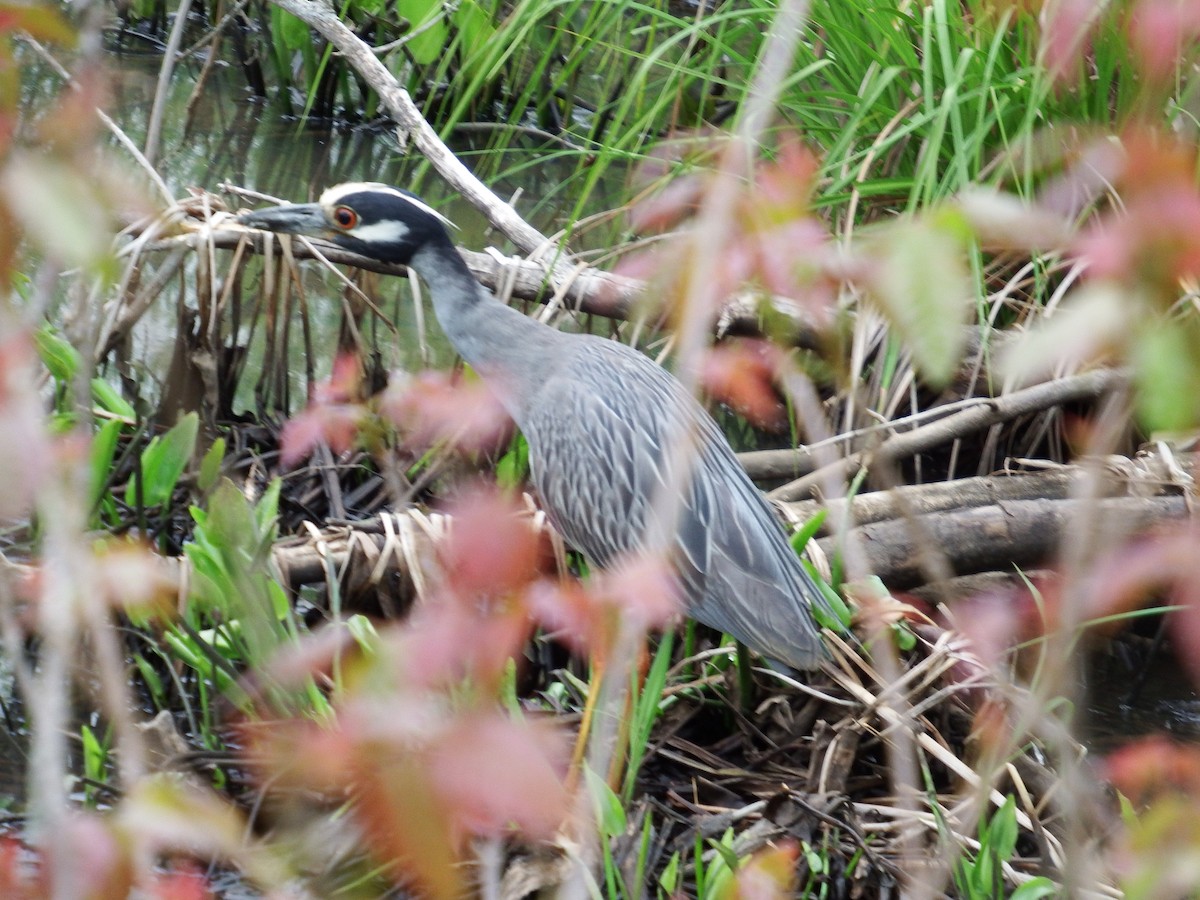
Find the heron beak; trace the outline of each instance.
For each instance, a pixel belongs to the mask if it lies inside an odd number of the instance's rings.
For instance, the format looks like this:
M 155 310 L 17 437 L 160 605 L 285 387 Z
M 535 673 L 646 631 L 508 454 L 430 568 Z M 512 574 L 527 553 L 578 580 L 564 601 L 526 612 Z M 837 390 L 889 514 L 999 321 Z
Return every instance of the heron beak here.
M 242 226 L 276 233 L 299 234 L 317 237 L 327 237 L 332 229 L 320 204 L 311 204 L 286 204 L 275 207 L 243 214 L 236 219 Z

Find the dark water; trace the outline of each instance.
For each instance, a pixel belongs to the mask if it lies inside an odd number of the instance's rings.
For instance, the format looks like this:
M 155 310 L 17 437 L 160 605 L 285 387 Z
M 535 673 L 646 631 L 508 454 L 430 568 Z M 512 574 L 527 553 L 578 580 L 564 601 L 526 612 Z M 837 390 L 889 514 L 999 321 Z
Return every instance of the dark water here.
M 1090 661 L 1084 691 L 1084 709 L 1080 721 L 1081 737 L 1090 748 L 1099 752 L 1112 749 L 1134 738 L 1161 732 L 1181 741 L 1200 741 L 1200 696 L 1187 674 L 1170 652 L 1156 653 L 1148 662 L 1132 664 L 1116 654 L 1106 654 L 1095 657 Z

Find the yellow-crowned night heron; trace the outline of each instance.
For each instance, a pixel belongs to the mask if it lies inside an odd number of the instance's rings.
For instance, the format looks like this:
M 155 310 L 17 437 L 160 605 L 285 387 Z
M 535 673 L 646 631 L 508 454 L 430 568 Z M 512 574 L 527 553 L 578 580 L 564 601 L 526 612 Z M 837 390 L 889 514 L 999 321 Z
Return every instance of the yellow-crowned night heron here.
M 671 374 L 625 344 L 590 335 L 560 332 L 505 306 L 476 282 L 449 239 L 445 218 L 410 193 L 379 183 L 350 183 L 327 189 L 316 204 L 290 204 L 242 215 L 242 225 L 275 232 L 316 236 L 373 259 L 409 266 L 427 283 L 439 323 L 460 355 L 494 386 L 529 444 L 532 482 L 553 524 L 570 544 L 601 568 L 646 548 L 669 545 L 692 617 L 736 637 L 768 657 L 801 669 L 816 668 L 826 652 L 810 608 L 824 600 L 796 557 L 770 507 L 743 471 L 715 422 Z M 661 493 L 675 490 L 678 503 L 662 503 Z M 657 509 L 675 506 L 667 526 Z M 680 440 L 692 451 L 671 452 Z

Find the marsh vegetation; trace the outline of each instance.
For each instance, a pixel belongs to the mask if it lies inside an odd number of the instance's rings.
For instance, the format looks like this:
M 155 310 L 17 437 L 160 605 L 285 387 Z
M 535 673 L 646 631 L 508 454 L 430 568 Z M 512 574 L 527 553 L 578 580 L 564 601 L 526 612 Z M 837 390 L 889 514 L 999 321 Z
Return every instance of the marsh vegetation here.
M 1147 666 L 1200 679 L 1197 536 L 1189 518 L 1200 388 L 1197 16 L 1188 2 L 843 2 L 348 1 L 335 10 L 305 0 L 137 1 L 120 8 L 0 5 L 0 492 L 8 830 L 0 840 L 0 894 L 13 897 L 396 896 L 784 897 L 1192 896 L 1200 883 L 1200 756 L 1191 744 L 1110 729 L 1103 754 L 1088 754 L 1085 688 L 1096 657 L 1135 706 Z M 601 574 L 561 542 L 528 492 L 527 450 L 476 375 L 457 362 L 407 274 L 323 244 L 247 232 L 233 215 L 273 197 L 302 202 L 342 180 L 382 180 L 416 190 L 456 222 L 471 271 L 501 298 L 550 323 L 635 344 L 674 370 L 712 408 L 830 594 L 829 666 L 802 680 L 680 616 L 652 565 Z

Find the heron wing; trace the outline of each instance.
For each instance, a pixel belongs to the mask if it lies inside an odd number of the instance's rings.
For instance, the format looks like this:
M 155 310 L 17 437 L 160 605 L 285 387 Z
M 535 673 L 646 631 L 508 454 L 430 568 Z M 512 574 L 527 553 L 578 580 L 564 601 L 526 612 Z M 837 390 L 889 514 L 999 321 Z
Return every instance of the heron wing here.
M 566 540 L 602 568 L 623 556 L 658 547 L 668 550 L 696 619 L 733 635 L 764 654 L 799 668 L 813 668 L 825 654 L 809 607 L 822 599 L 798 561 L 769 505 L 744 472 L 715 422 L 669 373 L 638 352 L 609 340 L 580 341 L 571 359 L 547 372 L 543 385 L 519 422 L 529 441 L 534 484 L 551 519 Z

